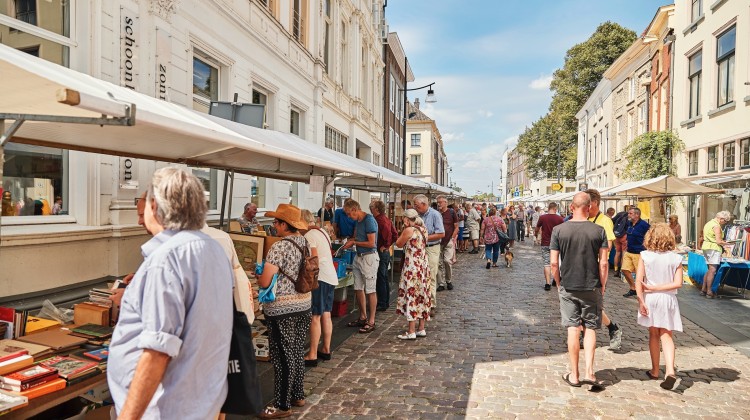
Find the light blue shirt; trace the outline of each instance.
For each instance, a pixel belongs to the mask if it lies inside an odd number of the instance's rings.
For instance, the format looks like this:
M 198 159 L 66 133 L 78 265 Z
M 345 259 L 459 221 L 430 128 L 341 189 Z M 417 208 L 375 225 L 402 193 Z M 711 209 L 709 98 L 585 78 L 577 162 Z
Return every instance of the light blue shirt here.
M 365 218 L 361 221 L 356 221 L 356 227 L 355 231 L 356 241 L 361 242 L 368 242 L 368 234 L 372 233 L 376 233 L 376 239 L 377 241 L 378 226 L 376 221 L 374 217 L 370 214 L 366 214 Z M 359 254 L 365 253 L 369 253 L 375 251 L 376 247 L 371 247 L 357 246 L 355 251 Z
M 157 235 L 142 246 L 143 262 L 130 285 L 126 289 L 122 300 L 120 316 L 111 341 L 107 373 L 109 387 L 118 413 L 123 409 L 137 364 L 145 348 L 168 354 L 171 358 L 161 382 L 148 406 L 143 418 L 163 418 L 202 419 L 213 418 L 219 413 L 227 394 L 227 373 L 233 317 L 232 304 L 233 272 L 227 256 L 216 241 L 200 231 L 172 231 L 166 230 Z
M 424 214 L 420 214 L 428 233 L 428 236 L 437 233 L 445 233 L 442 215 L 436 210 L 430 207 L 429 207 L 427 212 Z M 428 241 L 428 246 L 429 246 L 441 243 L 441 238 L 433 241 Z

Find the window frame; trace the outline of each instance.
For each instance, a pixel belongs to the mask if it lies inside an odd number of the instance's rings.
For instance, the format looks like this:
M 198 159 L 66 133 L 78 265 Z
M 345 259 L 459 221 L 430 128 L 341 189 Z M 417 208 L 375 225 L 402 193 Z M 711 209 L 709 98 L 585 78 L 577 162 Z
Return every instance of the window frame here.
M 695 22 L 698 19 L 704 15 L 703 10 L 703 0 L 692 0 L 691 5 L 691 22 Z M 697 9 L 696 11 L 696 7 L 697 5 Z M 697 10 L 697 15 L 696 13 Z
M 197 48 L 193 48 L 192 59 L 192 75 L 191 90 L 193 106 L 194 111 L 195 109 L 196 102 L 207 109 L 212 101 L 219 101 L 221 96 L 222 68 L 220 63 L 209 55 Z M 194 87 L 196 86 L 194 81 L 196 70 L 195 71 L 196 61 L 198 61 L 216 72 L 215 93 L 213 90 L 209 91 L 209 99 L 195 92 Z M 212 70 L 209 77 L 214 74 Z
M 698 173 L 698 150 L 696 150 L 688 152 L 688 175 L 690 176 L 699 174 Z
M 722 144 L 722 152 L 723 156 L 722 163 L 723 171 L 731 171 L 735 169 L 736 163 L 736 143 L 733 141 Z M 726 165 L 729 163 L 732 165 L 730 166 Z
M 410 156 L 410 175 L 421 175 L 422 173 L 422 164 L 421 160 L 422 156 L 421 154 L 415 154 Z
M 700 117 L 702 78 L 702 49 L 697 51 L 688 57 L 688 94 L 689 98 L 688 105 L 688 118 L 690 119 Z M 697 64 L 695 69 L 692 67 L 694 58 Z
M 707 148 L 707 173 L 717 173 L 719 164 L 719 145 L 714 145 L 716 146 L 711 146 Z
M 736 47 L 736 25 L 732 25 L 716 37 L 716 52 L 717 74 L 717 106 L 720 107 L 728 104 L 734 101 L 734 74 L 736 70 L 736 61 L 735 57 Z M 731 50 L 725 51 L 720 56 L 719 52 L 722 38 L 729 35 L 730 32 L 733 32 L 734 40 Z M 722 72 L 725 71 L 725 79 L 722 84 Z M 722 93 L 725 99 L 722 102 Z
M 421 147 L 421 133 L 412 133 L 411 136 L 411 147 Z
M 740 140 L 740 169 L 750 168 L 750 138 L 745 138 Z

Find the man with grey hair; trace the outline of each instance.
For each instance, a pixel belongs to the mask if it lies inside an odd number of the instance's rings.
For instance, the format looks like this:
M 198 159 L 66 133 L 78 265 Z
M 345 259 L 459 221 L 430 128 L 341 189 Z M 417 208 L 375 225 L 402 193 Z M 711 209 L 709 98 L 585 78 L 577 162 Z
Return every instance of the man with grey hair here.
M 579 387 L 583 384 L 591 384 L 592 390 L 601 390 L 602 386 L 596 379 L 594 372 L 594 358 L 596 343 L 595 330 L 601 328 L 603 298 L 608 274 L 608 259 L 609 243 L 602 227 L 588 220 L 590 201 L 589 194 L 580 191 L 574 197 L 571 205 L 573 216 L 569 222 L 558 225 L 553 228 L 550 243 L 551 272 L 558 286 L 562 326 L 567 329 L 567 340 L 570 365 L 570 372 L 563 376 L 563 380 L 572 387 Z M 585 374 L 581 377 L 578 366 L 580 349 L 579 333 L 582 329 L 584 333 Z
M 258 222 L 256 218 L 257 210 L 257 205 L 253 203 L 245 203 L 243 214 L 237 219 L 243 232 L 248 233 L 254 233 L 258 226 Z
M 466 202 L 466 209 L 468 213 L 466 220 L 466 227 L 469 231 L 469 238 L 472 243 L 472 251 L 469 252 L 469 254 L 477 254 L 479 249 L 480 227 L 481 216 L 478 211 L 475 205 L 472 205 Z
M 424 195 L 421 194 L 414 197 L 414 208 L 423 220 L 428 233 L 427 242 L 427 252 L 430 271 L 430 287 L 433 306 L 431 307 L 436 308 L 437 276 L 439 267 L 440 255 L 440 244 L 445 235 L 445 232 L 442 217 L 438 211 L 431 208 L 429 204 L 429 199 Z
M 320 226 L 323 226 L 324 222 L 332 223 L 334 218 L 334 199 L 331 197 L 327 197 L 325 201 L 324 207 L 320 209 L 317 213 L 317 221 Z
M 202 184 L 194 175 L 181 168 L 167 167 L 156 171 L 148 188 L 144 217 L 146 227 L 155 236 L 142 246 L 144 260 L 123 295 L 120 317 L 112 338 L 107 373 L 109 388 L 115 404 L 116 413 L 119 418 L 216 418 L 227 396 L 227 367 L 232 329 L 233 270 L 229 260 L 218 243 L 200 230 L 204 227 L 207 208 Z M 200 388 L 185 378 L 200 371 Z

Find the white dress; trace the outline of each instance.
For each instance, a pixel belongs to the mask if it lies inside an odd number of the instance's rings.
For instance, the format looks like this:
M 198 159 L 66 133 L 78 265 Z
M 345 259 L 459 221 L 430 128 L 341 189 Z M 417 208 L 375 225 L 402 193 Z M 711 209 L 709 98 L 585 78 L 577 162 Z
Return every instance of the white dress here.
M 655 327 L 667 329 L 673 331 L 682 331 L 682 325 L 677 296 L 677 289 L 674 290 L 644 293 L 644 301 L 649 313 L 648 317 L 642 315 L 639 310 L 637 322 L 641 325 L 647 327 Z M 640 255 L 645 267 L 645 283 L 652 285 L 661 285 L 673 282 L 675 272 L 682 263 L 682 257 L 674 252 L 663 252 L 643 251 Z

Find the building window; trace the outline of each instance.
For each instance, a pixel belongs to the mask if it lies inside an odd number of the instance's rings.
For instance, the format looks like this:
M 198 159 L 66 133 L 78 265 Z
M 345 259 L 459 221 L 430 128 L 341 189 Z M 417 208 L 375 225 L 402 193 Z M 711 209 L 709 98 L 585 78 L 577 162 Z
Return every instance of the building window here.
M 622 116 L 616 119 L 616 143 L 615 147 L 617 148 L 616 154 L 617 152 L 618 154 L 624 150 L 625 144 L 623 140 L 624 140 L 622 134 Z
M 605 158 L 604 162 L 607 163 L 609 159 L 610 151 L 610 139 L 609 124 L 605 125 Z
M 698 51 L 689 58 L 689 71 L 688 75 L 689 79 L 689 90 L 690 94 L 689 107 L 689 112 L 688 117 L 693 118 L 700 115 L 701 86 L 702 70 L 702 51 Z
M 395 135 L 395 141 L 396 147 L 394 153 L 394 155 L 395 165 L 400 168 L 402 165 L 401 160 L 402 140 L 398 132 L 394 131 Z
M 411 174 L 413 175 L 417 175 L 421 174 L 421 168 L 422 164 L 421 160 L 422 156 L 420 155 L 411 155 L 411 160 L 410 158 L 411 166 Z
M 15 0 L 15 18 L 23 22 L 33 25 L 37 26 L 37 7 L 36 0 Z
M 636 80 L 635 76 L 634 76 L 629 79 L 628 96 L 628 102 L 632 101 L 635 99 L 636 87 Z
M 348 79 L 349 73 L 348 67 L 349 63 L 348 56 L 347 34 L 346 23 L 342 21 L 341 25 L 339 51 L 339 84 L 343 87 L 344 91 L 348 91 Z
M 325 65 L 325 70 L 330 76 L 330 42 L 332 22 L 331 15 L 332 0 L 324 0 L 324 10 L 325 32 L 323 57 Z
M 741 157 L 740 167 L 743 168 L 750 167 L 750 138 L 740 140 Z
M 638 135 L 640 135 L 646 132 L 646 122 L 647 118 L 646 114 L 646 110 L 645 101 L 638 106 Z
M 395 140 L 393 127 L 389 128 L 388 151 L 388 160 L 390 164 L 394 164 L 394 151 L 395 147 L 394 140 Z
M 193 108 L 201 112 L 208 113 L 209 107 L 211 101 L 217 101 L 219 97 L 219 67 L 206 57 L 202 56 L 195 56 L 193 59 Z
M 294 109 L 291 109 L 290 114 L 290 133 L 294 134 L 298 136 L 300 135 L 300 112 Z
M 366 106 L 369 105 L 369 84 L 370 80 L 368 75 L 369 71 L 368 66 L 368 48 L 363 45 L 361 53 L 361 91 L 360 95 L 362 103 Z
M 692 1 L 691 14 L 691 22 L 695 21 L 703 15 L 703 9 L 702 5 L 703 1 L 701 0 L 691 0 Z
M 339 131 L 327 125 L 326 124 L 325 143 L 325 147 L 330 149 L 344 154 L 348 154 L 348 137 Z
M 269 114 L 270 110 L 269 107 L 268 96 L 265 92 L 255 88 L 252 89 L 251 104 L 257 104 L 264 105 L 264 128 L 270 128 L 270 124 L 268 122 L 270 119 Z
M 717 42 L 718 85 L 718 106 L 725 105 L 733 101 L 734 95 L 734 78 L 735 56 L 736 32 L 736 26 L 733 26 L 718 37 Z
M 630 111 L 628 115 L 628 130 L 627 141 L 628 143 L 634 139 L 635 137 L 635 115 L 634 111 Z
M 391 73 L 390 78 L 390 110 L 395 114 L 396 107 L 395 106 L 397 99 L 397 94 L 395 78 Z
M 713 173 L 717 172 L 718 168 L 718 146 L 713 146 L 708 148 L 708 173 Z
M 698 150 L 689 152 L 688 157 L 688 175 L 697 175 L 698 173 Z
M 372 163 L 376 165 L 376 166 L 380 166 L 381 164 L 381 158 L 379 154 L 373 152 L 372 159 Z
M 292 34 L 295 40 L 306 46 L 307 44 L 307 18 L 306 20 L 308 6 L 307 3 L 308 0 L 292 0 Z
M 25 216 L 67 214 L 68 204 L 66 175 L 68 171 L 67 162 L 67 151 L 60 149 L 11 143 L 7 143 L 5 147 L 5 158 L 2 184 L 4 193 L 2 201 L 2 216 Z
M 411 146 L 414 147 L 420 147 L 421 145 L 421 134 L 419 133 L 415 133 L 417 134 L 411 134 Z
M 723 155 L 724 161 L 723 170 L 725 171 L 729 170 L 733 170 L 735 166 L 735 142 L 730 142 L 723 145 Z

